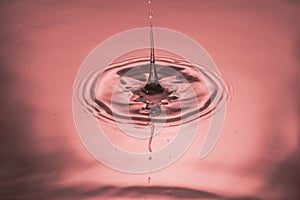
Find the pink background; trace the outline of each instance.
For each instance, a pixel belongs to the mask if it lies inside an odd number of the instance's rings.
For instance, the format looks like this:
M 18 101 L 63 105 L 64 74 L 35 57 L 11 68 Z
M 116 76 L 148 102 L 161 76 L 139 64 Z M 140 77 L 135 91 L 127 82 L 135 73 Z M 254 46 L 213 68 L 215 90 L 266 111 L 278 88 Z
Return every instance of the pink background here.
M 228 199 L 242 199 L 246 196 L 250 199 L 299 200 L 300 196 L 298 188 L 300 183 L 299 130 L 299 79 L 300 3 L 294 0 L 256 0 L 252 1 L 230 0 L 198 1 L 153 0 L 154 26 L 169 28 L 179 31 L 193 38 L 207 50 L 215 61 L 230 89 L 227 116 L 222 136 L 216 147 L 209 157 L 201 161 L 196 158 L 202 136 L 197 137 L 195 142 L 185 156 L 169 168 L 151 174 L 151 183 L 147 183 L 149 174 L 135 175 L 120 173 L 105 167 L 88 154 L 78 138 L 72 116 L 71 98 L 72 94 L 72 85 L 81 62 L 97 44 L 114 34 L 130 29 L 148 25 L 148 4 L 146 0 L 110 1 L 99 0 L 95 1 L 4 1 L 0 3 L 1 8 L 0 48 L 1 54 L 0 73 L 1 101 L 0 180 L 0 199 L 109 199 L 165 199 L 194 197 L 201 200 L 210 197 L 224 196 Z

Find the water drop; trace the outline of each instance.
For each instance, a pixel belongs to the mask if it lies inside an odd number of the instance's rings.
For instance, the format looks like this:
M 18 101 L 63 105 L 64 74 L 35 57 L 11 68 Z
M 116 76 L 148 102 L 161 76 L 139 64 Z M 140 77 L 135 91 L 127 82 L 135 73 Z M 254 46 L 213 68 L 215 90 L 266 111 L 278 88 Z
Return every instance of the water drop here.
M 149 18 L 152 19 L 153 17 L 154 12 L 153 11 L 149 11 Z
M 153 18 L 153 13 L 154 13 L 151 7 L 151 0 L 148 0 L 149 8 L 149 23 L 151 27 L 153 24 L 153 20 L 152 22 Z

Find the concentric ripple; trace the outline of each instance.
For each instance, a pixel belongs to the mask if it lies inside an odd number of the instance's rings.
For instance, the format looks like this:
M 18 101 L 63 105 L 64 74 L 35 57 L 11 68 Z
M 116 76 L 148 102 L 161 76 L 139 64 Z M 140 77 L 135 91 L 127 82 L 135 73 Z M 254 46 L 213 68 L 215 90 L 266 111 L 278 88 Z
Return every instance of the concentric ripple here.
M 104 71 L 100 70 L 104 67 L 94 68 L 93 72 L 88 70 L 79 82 L 76 97 L 83 111 L 88 114 L 104 121 L 139 125 L 149 125 L 150 122 L 155 122 L 156 125 L 173 126 L 185 123 L 200 118 L 205 119 L 218 111 L 219 104 L 224 97 L 225 91 L 222 81 L 218 74 L 201 65 L 193 64 L 180 57 L 170 53 L 162 55 L 157 55 L 155 63 L 159 81 L 162 91 L 155 94 L 149 93 L 145 90 L 149 73 L 150 64 L 148 56 L 138 56 L 137 52 L 132 56 L 123 56 L 118 59 L 106 67 Z

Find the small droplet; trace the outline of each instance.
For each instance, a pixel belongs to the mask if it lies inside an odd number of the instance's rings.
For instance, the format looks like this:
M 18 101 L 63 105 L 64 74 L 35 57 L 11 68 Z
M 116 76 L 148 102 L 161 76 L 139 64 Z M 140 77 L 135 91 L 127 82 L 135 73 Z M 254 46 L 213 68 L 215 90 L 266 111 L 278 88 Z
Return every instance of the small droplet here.
M 152 160 L 152 157 L 150 155 L 149 160 Z
M 151 181 L 151 177 L 149 175 L 148 180 L 148 185 Z
M 153 11 L 150 11 L 149 14 L 149 18 L 152 19 L 153 17 Z
M 148 3 L 151 4 L 151 0 L 148 0 Z

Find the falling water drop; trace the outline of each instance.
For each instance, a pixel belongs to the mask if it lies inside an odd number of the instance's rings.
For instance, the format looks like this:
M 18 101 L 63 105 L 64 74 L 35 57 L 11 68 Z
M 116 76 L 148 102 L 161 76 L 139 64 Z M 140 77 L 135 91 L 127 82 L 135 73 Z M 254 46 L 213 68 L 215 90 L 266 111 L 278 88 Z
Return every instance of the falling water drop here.
M 153 17 L 153 13 L 155 13 L 151 10 L 150 12 L 149 10 L 149 19 L 151 20 Z

